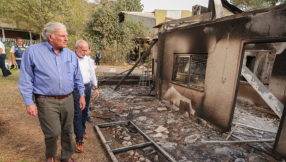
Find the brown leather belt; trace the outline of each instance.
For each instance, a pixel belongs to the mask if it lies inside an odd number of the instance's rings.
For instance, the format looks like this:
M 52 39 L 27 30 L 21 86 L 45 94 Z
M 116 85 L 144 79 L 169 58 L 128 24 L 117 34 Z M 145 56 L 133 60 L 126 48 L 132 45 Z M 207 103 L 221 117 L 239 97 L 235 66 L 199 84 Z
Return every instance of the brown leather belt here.
M 85 86 L 85 87 L 89 85 L 89 83 L 83 85 Z
M 57 96 L 51 96 L 43 95 L 35 94 L 35 97 L 38 98 L 46 98 L 59 99 L 63 99 L 71 95 L 72 93 L 71 91 L 71 93 L 67 95 Z

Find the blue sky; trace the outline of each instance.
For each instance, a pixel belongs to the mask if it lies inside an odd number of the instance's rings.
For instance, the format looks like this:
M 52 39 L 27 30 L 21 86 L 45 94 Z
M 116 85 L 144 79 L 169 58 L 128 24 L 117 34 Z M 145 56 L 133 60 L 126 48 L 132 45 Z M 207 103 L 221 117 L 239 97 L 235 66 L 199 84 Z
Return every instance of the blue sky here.
M 155 10 L 156 9 L 173 10 L 188 10 L 192 11 L 192 6 L 197 5 L 197 4 L 200 5 L 207 7 L 208 7 L 208 1 L 210 0 L 141 0 L 141 3 L 144 4 L 144 8 L 143 12 L 151 12 Z

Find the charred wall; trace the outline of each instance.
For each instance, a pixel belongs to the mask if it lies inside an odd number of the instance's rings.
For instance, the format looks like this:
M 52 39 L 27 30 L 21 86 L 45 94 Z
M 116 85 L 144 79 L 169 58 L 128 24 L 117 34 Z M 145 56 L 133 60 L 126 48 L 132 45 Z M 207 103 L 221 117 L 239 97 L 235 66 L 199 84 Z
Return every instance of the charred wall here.
M 196 113 L 194 114 L 215 124 L 223 130 L 229 130 L 233 112 L 236 93 L 236 88 L 238 83 L 240 63 L 242 60 L 242 50 L 244 42 L 252 42 L 280 40 L 286 40 L 286 31 L 284 22 L 286 19 L 286 5 L 275 8 L 246 13 L 239 14 L 207 22 L 195 24 L 185 27 L 162 31 L 158 39 L 163 39 L 164 48 L 158 52 L 162 57 L 160 60 L 160 68 L 157 69 L 160 74 L 159 78 L 160 95 L 162 98 L 169 88 L 173 86 L 184 96 L 192 100 L 192 106 Z M 199 91 L 192 88 L 187 88 L 181 85 L 175 84 L 172 80 L 172 73 L 174 66 L 174 59 L 175 54 L 208 54 L 204 91 Z M 273 73 L 273 77 L 285 74 L 281 74 L 277 72 Z
M 195 115 L 213 123 L 220 128 L 225 131 L 229 130 L 232 119 L 240 77 L 239 73 L 242 65 L 244 50 L 244 44 L 251 42 L 259 42 L 286 41 L 286 27 L 284 22 L 286 21 L 286 5 L 282 5 L 274 8 L 266 9 L 247 13 L 243 13 L 207 22 L 195 24 L 189 26 L 162 31 L 159 35 L 158 53 L 157 84 L 159 96 L 163 98 L 168 89 L 173 88 L 182 95 L 192 101 L 191 107 L 195 110 Z M 176 83 L 172 79 L 172 73 L 174 68 L 175 54 L 208 54 L 205 81 L 203 90 L 199 90 Z M 286 67 L 285 60 L 286 54 L 277 55 L 270 84 L 276 84 L 285 89 L 285 77 Z M 285 142 L 285 130 L 280 136 Z M 285 123 L 282 123 L 281 129 L 286 127 Z M 270 87 L 273 91 L 276 86 Z M 283 156 L 286 156 L 284 152 Z
M 285 66 L 286 60 L 286 51 L 283 52 L 283 53 L 276 55 L 276 59 L 274 65 L 272 73 L 272 75 L 269 88 L 271 92 L 273 92 L 276 97 L 282 102 L 280 103 L 286 103 L 286 64 Z

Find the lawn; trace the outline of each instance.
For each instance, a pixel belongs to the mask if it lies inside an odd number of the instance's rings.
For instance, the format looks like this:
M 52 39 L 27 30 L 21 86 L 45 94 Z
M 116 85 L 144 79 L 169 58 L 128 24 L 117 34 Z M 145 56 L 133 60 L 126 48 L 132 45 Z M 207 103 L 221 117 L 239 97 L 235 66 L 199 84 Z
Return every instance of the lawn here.
M 44 136 L 41 130 L 38 119 L 37 117 L 33 117 L 27 114 L 24 102 L 20 93 L 18 89 L 19 70 L 15 70 L 17 71 L 12 71 L 12 75 L 5 77 L 0 76 L 0 142 L 0 162 L 40 162 L 45 161 L 45 153 Z M 85 149 L 83 153 L 79 154 L 74 154 L 73 157 L 76 160 L 80 162 L 89 162 L 102 161 L 103 157 L 109 161 L 108 157 L 102 146 L 102 145 L 98 137 L 93 128 L 93 124 L 88 123 L 87 126 L 87 130 L 86 130 L 90 137 L 89 141 L 85 141 Z M 59 148 L 56 156 L 56 160 L 59 161 L 61 148 L 60 147 L 60 140 L 58 140 L 58 146 Z M 100 122 L 95 120 L 95 123 Z

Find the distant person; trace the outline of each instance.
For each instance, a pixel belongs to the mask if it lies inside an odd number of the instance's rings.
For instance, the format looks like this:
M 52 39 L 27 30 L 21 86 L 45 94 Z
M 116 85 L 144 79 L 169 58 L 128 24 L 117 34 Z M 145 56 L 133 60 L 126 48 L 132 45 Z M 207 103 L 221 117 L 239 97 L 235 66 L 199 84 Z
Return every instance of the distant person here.
M 88 48 L 88 44 L 83 40 L 78 40 L 76 43 L 76 50 L 75 52 L 78 58 L 78 62 L 80 67 L 80 70 L 82 75 L 83 81 L 85 88 L 84 94 L 86 103 L 85 107 L 81 107 L 79 101 L 80 95 L 80 91 L 76 88 L 74 88 L 73 92 L 72 92 L 74 100 L 74 132 L 76 136 L 76 152 L 80 153 L 84 150 L 83 143 L 83 138 L 88 139 L 89 139 L 89 136 L 85 133 L 86 126 L 85 124 L 88 118 L 88 110 L 90 101 L 91 91 L 91 86 L 95 86 L 95 98 L 99 97 L 99 93 L 97 85 L 97 81 L 94 70 L 94 65 L 90 58 L 86 55 L 89 50 Z
M 78 59 L 74 52 L 67 48 L 67 41 L 68 41 L 66 28 L 62 23 L 56 22 L 48 22 L 44 27 L 42 34 L 42 38 L 46 42 L 29 46 L 25 51 L 23 55 L 22 64 L 19 80 L 19 89 L 25 103 L 27 113 L 33 116 L 38 116 L 41 128 L 44 134 L 46 150 L 46 162 L 55 162 L 55 156 L 57 153 L 58 144 L 57 143 L 59 136 L 61 136 L 61 162 L 75 162 L 72 157 L 74 152 L 73 139 L 74 99 L 72 93 L 74 89 L 78 90 L 77 102 L 80 108 L 85 109 L 85 97 L 84 93 L 85 89 L 80 68 Z
M 100 63 L 101 53 L 98 52 L 100 51 L 97 51 L 96 56 L 96 64 L 99 68 L 100 67 Z
M 11 53 L 12 64 L 15 65 L 15 56 L 16 58 L 16 62 L 18 66 L 19 70 L 21 66 L 21 64 L 22 56 L 24 52 L 27 47 L 25 44 L 24 45 L 21 37 L 17 37 L 16 40 L 16 44 L 13 45 L 10 51 Z
M 5 63 L 6 55 L 5 48 L 4 44 L 0 41 L 0 67 L 2 71 L 2 73 L 4 77 L 8 77 L 6 76 L 13 74 L 5 67 Z

